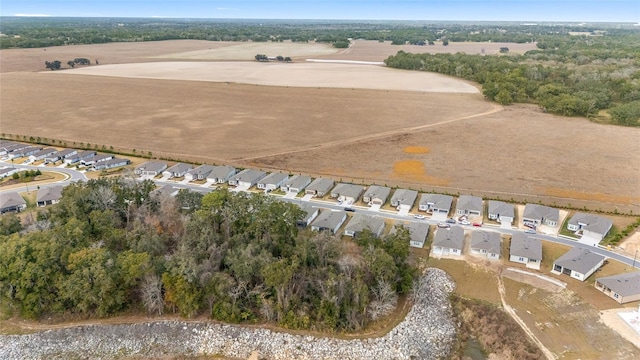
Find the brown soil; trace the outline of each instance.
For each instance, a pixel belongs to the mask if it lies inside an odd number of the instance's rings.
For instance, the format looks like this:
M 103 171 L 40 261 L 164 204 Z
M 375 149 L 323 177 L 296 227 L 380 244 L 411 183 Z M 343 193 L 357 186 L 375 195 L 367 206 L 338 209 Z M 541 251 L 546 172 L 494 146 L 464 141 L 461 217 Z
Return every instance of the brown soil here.
M 0 50 L 1 74 L 0 114 L 2 133 L 62 138 L 71 146 L 74 141 L 154 152 L 154 156 L 282 170 L 367 183 L 382 183 L 428 191 L 463 193 L 523 201 L 542 201 L 552 204 L 640 212 L 640 157 L 628 155 L 640 153 L 640 129 L 595 124 L 581 118 L 565 118 L 542 113 L 536 106 L 516 105 L 503 109 L 485 101 L 480 95 L 356 89 L 275 87 L 195 81 L 123 78 L 20 72 L 41 70 L 44 60 L 80 56 L 100 59 L 101 64 L 211 58 L 223 48 L 227 58 L 234 44 L 199 41 L 167 41 L 163 42 L 95 45 L 40 49 Z M 376 42 L 356 41 L 350 49 L 320 57 L 316 48 L 310 49 L 308 57 L 331 59 L 379 61 L 404 48 Z M 470 44 L 411 46 L 414 51 L 462 51 L 488 53 L 506 44 Z M 404 151 L 408 147 L 425 147 L 429 152 Z M 237 55 L 242 60 L 248 50 L 243 45 Z M 371 66 L 363 65 L 356 70 L 366 73 Z M 513 53 L 519 48 L 514 44 L 507 44 Z M 522 50 L 532 48 L 533 44 L 522 44 Z

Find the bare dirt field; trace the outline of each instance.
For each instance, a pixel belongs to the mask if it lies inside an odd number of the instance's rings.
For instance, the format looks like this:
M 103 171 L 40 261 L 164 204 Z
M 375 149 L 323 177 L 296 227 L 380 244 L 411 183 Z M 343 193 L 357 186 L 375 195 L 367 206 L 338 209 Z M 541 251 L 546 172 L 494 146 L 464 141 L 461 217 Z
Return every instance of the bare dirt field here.
M 400 90 L 362 89 L 352 77 L 345 88 L 323 88 L 330 85 L 326 71 L 335 77 L 357 76 L 371 82 L 379 70 L 406 73 L 376 66 L 324 64 L 259 64 L 250 62 L 235 81 L 216 82 L 73 75 L 85 71 L 101 71 L 102 65 L 70 71 L 65 75 L 49 72 L 37 73 L 45 59 L 82 57 L 97 58 L 104 64 L 190 60 L 182 64 L 184 74 L 219 68 L 194 66 L 193 60 L 231 58 L 235 47 L 238 61 L 253 53 L 266 52 L 265 44 L 220 43 L 203 41 L 168 41 L 153 43 L 112 44 L 39 49 L 1 50 L 0 126 L 3 133 L 48 137 L 80 142 L 153 152 L 157 156 L 276 169 L 368 183 L 406 186 L 418 189 L 465 193 L 495 197 L 607 209 L 640 211 L 640 157 L 629 155 L 640 153 L 640 129 L 601 125 L 578 118 L 564 118 L 542 113 L 534 106 L 517 105 L 503 108 L 485 101 L 480 94 L 436 93 Z M 311 44 L 307 54 L 296 46 L 297 56 L 343 60 L 380 61 L 404 48 L 371 41 L 356 41 L 351 48 L 328 55 L 319 55 L 318 44 Z M 410 47 L 423 52 L 439 50 L 491 53 L 493 46 L 508 46 L 512 52 L 523 51 L 532 44 L 488 44 L 458 44 Z M 257 82 L 266 68 L 277 69 L 277 86 L 239 84 Z M 436 78 L 444 84 L 465 89 L 470 85 L 443 77 Z M 393 89 L 398 80 L 379 77 L 377 86 Z M 203 71 L 196 80 L 225 79 Z M 405 72 L 419 81 L 434 82 L 424 74 Z M 163 64 L 148 64 L 157 77 Z M 429 151 L 404 151 L 409 147 L 425 148 Z M 129 67 L 144 69 L 142 64 Z

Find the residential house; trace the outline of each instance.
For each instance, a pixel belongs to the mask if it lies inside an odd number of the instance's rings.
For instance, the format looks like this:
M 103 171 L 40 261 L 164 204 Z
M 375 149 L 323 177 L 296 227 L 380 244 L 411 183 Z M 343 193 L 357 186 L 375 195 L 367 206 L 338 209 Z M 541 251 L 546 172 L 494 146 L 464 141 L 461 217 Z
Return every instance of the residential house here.
M 307 186 L 305 190 L 306 194 L 311 194 L 317 197 L 323 197 L 334 187 L 335 183 L 333 180 L 321 178 L 316 178 L 311 184 Z
M 214 168 L 208 176 L 207 180 L 218 184 L 222 184 L 226 183 L 237 173 L 237 169 L 231 166 L 215 166 Z
M 99 154 L 87 159 L 81 160 L 81 164 L 85 166 L 90 166 L 96 164 L 96 163 L 101 162 L 107 161 L 113 159 L 115 156 L 111 154 Z
M 119 167 L 125 166 L 131 163 L 129 159 L 113 158 L 108 160 L 96 162 L 96 163 L 92 165 L 92 168 L 97 171 L 98 170 L 106 170 Z
M 387 187 L 375 185 L 371 185 L 366 191 L 363 196 L 363 202 L 364 202 L 370 205 L 383 205 L 386 201 L 391 192 L 391 188 Z
M 45 157 L 49 156 L 58 152 L 56 149 L 52 148 L 47 148 L 40 150 L 30 155 L 29 156 L 29 160 L 33 162 L 34 161 L 44 160 L 46 158 Z
M 311 229 L 315 231 L 329 231 L 333 234 L 336 234 L 340 228 L 347 218 L 347 213 L 343 211 L 339 211 L 323 210 L 311 224 Z
M 185 180 L 191 181 L 198 180 L 203 180 L 208 178 L 209 174 L 213 171 L 214 167 L 215 166 L 204 164 L 203 164 L 187 171 L 184 176 Z
M 370 231 L 375 237 L 379 237 L 382 233 L 386 224 L 382 218 L 361 214 L 355 214 L 349 221 L 345 227 L 344 235 L 354 237 L 366 229 Z
M 456 207 L 456 215 L 459 216 L 467 215 L 468 216 L 481 216 L 483 209 L 483 202 L 481 197 L 474 196 L 470 195 L 461 195 L 458 199 Z
M 482 231 L 474 231 L 471 233 L 470 250 L 471 253 L 477 255 L 486 256 L 490 260 L 497 260 L 500 258 L 501 250 L 501 240 L 500 233 L 496 232 Z
M 7 144 L 3 145 L 3 147 L 5 154 L 2 155 L 7 155 L 12 156 L 11 153 L 17 150 L 25 148 L 30 146 L 32 145 L 21 143 L 10 143 L 12 144 Z
M 602 292 L 616 301 L 621 304 L 640 300 L 640 271 L 625 273 L 606 277 L 596 278 L 595 287 Z
M 97 152 L 90 150 L 86 151 L 84 151 L 71 155 L 67 156 L 64 160 L 64 162 L 68 164 L 72 164 L 86 160 L 91 158 L 95 156 Z
M 41 207 L 58 203 L 62 197 L 63 186 L 59 185 L 60 186 L 47 187 L 38 189 L 36 197 L 36 202 L 38 207 Z
M 156 176 L 160 174 L 168 168 L 167 163 L 163 161 L 149 161 L 142 164 L 134 169 L 134 173 L 141 176 Z
M 534 204 L 525 204 L 525 208 L 523 212 L 523 223 L 537 226 L 543 224 L 552 227 L 557 227 L 559 219 L 559 210 L 557 209 L 542 205 Z
M 509 260 L 513 262 L 525 264 L 527 268 L 538 269 L 539 271 L 542 259 L 542 247 L 541 240 L 537 238 L 531 237 L 523 233 L 514 233 L 511 239 L 509 252 L 510 256 Z
M 419 204 L 419 211 L 424 211 L 432 214 L 436 213 L 448 215 L 453 201 L 453 197 L 448 195 L 434 194 L 422 194 Z
M 588 277 L 604 264 L 605 257 L 601 255 L 591 252 L 588 248 L 574 247 L 555 261 L 551 272 L 557 274 L 565 274 L 584 282 Z
M 26 202 L 18 193 L 14 192 L 6 192 L 4 193 L 0 193 L 0 214 L 3 214 L 7 212 L 18 212 L 22 211 L 27 208 Z
M 11 141 L 1 140 L 0 141 L 0 156 L 4 156 L 8 154 L 9 150 L 10 152 L 12 148 L 18 145 L 19 144 Z
M 15 158 L 26 157 L 34 154 L 38 152 L 42 149 L 42 147 L 36 146 L 26 146 L 28 147 L 19 148 L 9 153 L 10 157 Z
M 410 246 L 417 248 L 423 248 L 427 237 L 429 232 L 429 224 L 422 222 L 412 222 L 405 224 L 401 224 L 404 228 L 408 230 L 410 235 Z M 399 225 L 395 225 L 391 231 L 391 234 L 395 234 L 398 230 Z
M 63 161 L 70 156 L 76 155 L 79 152 L 75 149 L 66 149 L 59 151 L 49 156 L 44 159 L 46 162 L 55 162 L 59 160 Z
M 297 221 L 297 225 L 301 227 L 305 227 L 312 223 L 313 222 L 320 212 L 319 208 L 314 207 L 307 205 L 302 205 L 301 209 L 303 213 L 303 217 L 299 220 Z
M 15 173 L 17 173 L 21 170 L 17 168 L 0 168 L 0 178 L 11 176 Z
M 270 174 L 259 180 L 257 184 L 257 188 L 268 191 L 272 191 L 277 189 L 289 179 L 289 175 L 283 173 L 275 172 Z
M 174 188 L 173 186 L 169 184 L 165 184 L 164 186 L 157 188 L 150 192 L 150 195 L 156 197 L 163 197 L 174 196 L 178 193 L 179 189 L 178 188 Z
M 183 163 L 177 163 L 163 171 L 162 173 L 164 177 L 175 178 L 177 178 L 184 177 L 187 172 L 192 169 L 192 165 Z
M 363 186 L 353 184 L 345 183 L 338 183 L 331 191 L 331 197 L 336 198 L 341 202 L 344 202 L 348 204 L 352 204 L 356 202 L 364 190 Z
M 396 189 L 391 199 L 391 205 L 399 210 L 401 209 L 410 210 L 415 202 L 417 198 L 418 192 L 414 190 L 402 189 Z
M 496 221 L 502 224 L 507 224 L 512 225 L 515 217 L 515 212 L 514 205 L 509 203 L 504 202 L 500 201 L 490 200 L 488 202 L 488 219 Z
M 251 169 L 246 169 L 231 177 L 228 182 L 230 186 L 236 186 L 246 188 L 248 189 L 257 184 L 258 181 L 263 178 L 267 175 L 265 172 L 257 170 Z
M 592 245 L 596 245 L 603 240 L 610 230 L 613 224 L 612 220 L 604 217 L 592 214 L 576 212 L 567 223 L 567 229 L 577 233 L 582 232 L 582 240 L 587 238 L 594 240 Z
M 285 192 L 291 192 L 296 194 L 304 190 L 311 182 L 311 177 L 302 175 L 294 175 L 285 181 L 281 186 L 281 190 Z
M 458 226 L 452 226 L 449 228 L 438 228 L 435 233 L 432 246 L 432 251 L 433 255 L 440 256 L 452 255 L 457 256 L 461 255 L 462 253 L 464 242 L 464 231 L 462 227 Z

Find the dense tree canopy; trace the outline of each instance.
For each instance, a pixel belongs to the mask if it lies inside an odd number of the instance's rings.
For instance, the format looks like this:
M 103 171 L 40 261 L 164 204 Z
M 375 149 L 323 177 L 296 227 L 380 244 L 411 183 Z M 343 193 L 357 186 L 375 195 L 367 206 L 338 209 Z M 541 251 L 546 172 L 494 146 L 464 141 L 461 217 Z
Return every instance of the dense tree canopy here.
M 295 224 L 303 216 L 299 207 L 262 194 L 231 193 L 223 189 L 203 196 L 183 191 L 175 197 L 155 196 L 151 181 L 138 182 L 115 178 L 72 184 L 64 189 L 61 201 L 40 214 L 39 218 L 46 219 L 45 226 L 23 230 L 12 216 L 2 217 L 3 230 L 0 237 L 0 297 L 18 306 L 23 317 L 37 318 L 47 314 L 75 313 L 87 316 L 106 316 L 130 309 L 160 314 L 167 310 L 189 317 L 205 313 L 212 318 L 229 322 L 250 322 L 273 321 L 284 327 L 330 331 L 354 331 L 394 310 L 398 295 L 409 292 L 416 270 L 407 262 L 409 235 L 404 229 L 379 240 L 366 231 L 348 244 L 333 235 L 300 230 Z

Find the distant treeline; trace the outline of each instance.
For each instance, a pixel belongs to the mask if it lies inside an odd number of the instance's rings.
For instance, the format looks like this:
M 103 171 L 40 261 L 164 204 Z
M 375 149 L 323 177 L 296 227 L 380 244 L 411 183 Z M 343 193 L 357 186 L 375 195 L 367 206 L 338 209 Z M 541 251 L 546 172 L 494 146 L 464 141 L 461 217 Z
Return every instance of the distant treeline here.
M 484 96 L 501 104 L 522 103 L 536 103 L 549 112 L 566 116 L 580 116 L 595 117 L 602 109 L 608 109 L 612 120 L 620 125 L 640 126 L 640 36 L 627 34 L 614 36 L 545 36 L 540 38 L 537 44 L 538 48 L 523 55 L 495 56 L 470 55 L 461 53 L 453 54 L 414 54 L 401 51 L 385 60 L 386 64 L 391 67 L 405 69 L 435 72 L 458 77 L 482 84 Z
M 403 228 L 382 240 L 365 231 L 352 242 L 328 234 L 299 229 L 296 224 L 304 215 L 299 207 L 263 194 L 232 193 L 225 190 L 215 191 L 206 195 L 182 189 L 175 197 L 150 194 L 155 187 L 152 181 L 137 182 L 122 178 L 103 178 L 66 186 L 60 202 L 40 211 L 35 222 L 25 228 L 14 214 L 0 216 L 0 303 L 7 309 L 14 308 L 22 317 L 33 318 L 53 315 L 108 316 L 129 310 L 153 313 L 176 312 L 188 318 L 202 314 L 226 322 L 272 322 L 288 328 L 328 331 L 358 331 L 370 322 L 395 311 L 398 296 L 409 292 L 417 272 L 409 263 L 409 231 Z

